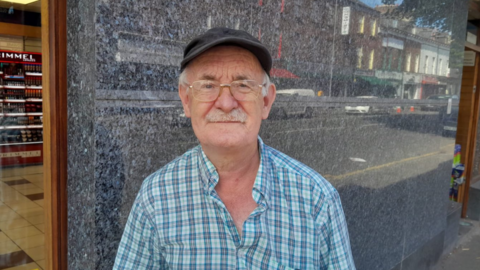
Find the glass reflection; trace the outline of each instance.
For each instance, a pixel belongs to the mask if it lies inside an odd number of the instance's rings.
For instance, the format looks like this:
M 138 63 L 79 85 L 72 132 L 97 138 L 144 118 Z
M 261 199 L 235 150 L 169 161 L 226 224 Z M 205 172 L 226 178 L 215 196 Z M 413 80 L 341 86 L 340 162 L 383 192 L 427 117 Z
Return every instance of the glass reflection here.
M 97 162 L 116 169 L 101 171 L 96 183 L 100 187 L 117 187 L 115 200 L 102 206 L 105 213 L 117 207 L 118 201 L 122 202 L 121 213 L 110 214 L 124 224 L 137 190 L 145 177 L 197 143 L 189 122 L 175 98 L 178 85 L 178 68 L 186 41 L 209 28 L 220 26 L 242 29 L 258 37 L 269 49 L 274 59 L 271 80 L 277 87 L 277 97 L 269 118 L 263 124 L 260 135 L 266 143 L 305 163 L 319 172 L 339 189 L 347 214 L 358 269 L 392 269 L 404 255 L 408 255 L 439 231 L 444 221 L 444 200 L 448 199 L 448 186 L 442 184 L 449 181 L 458 110 L 467 8 L 465 1 L 447 0 L 438 1 L 340 0 L 314 1 L 210 1 L 206 4 L 186 2 L 177 3 L 161 1 L 154 7 L 146 1 L 98 4 L 97 39 L 97 88 L 113 93 L 99 102 L 96 139 L 108 155 L 99 155 Z M 113 262 L 115 250 L 106 244 L 99 244 L 103 254 L 98 263 L 107 270 Z M 114 225 L 97 228 L 99 236 L 115 230 L 115 237 L 120 238 L 120 229 Z M 145 103 L 126 102 L 130 97 L 122 96 L 124 90 Z M 433 193 L 446 195 L 426 199 L 422 196 Z M 159 146 L 145 152 L 141 146 Z M 413 223 L 427 215 L 428 221 Z M 120 100 L 117 104 L 109 103 L 111 98 Z M 379 245 L 378 239 L 385 240 L 384 245 Z M 111 179 L 124 179 L 118 184 Z M 124 121 L 127 127 L 118 124 Z M 143 91 L 150 93 L 142 97 Z

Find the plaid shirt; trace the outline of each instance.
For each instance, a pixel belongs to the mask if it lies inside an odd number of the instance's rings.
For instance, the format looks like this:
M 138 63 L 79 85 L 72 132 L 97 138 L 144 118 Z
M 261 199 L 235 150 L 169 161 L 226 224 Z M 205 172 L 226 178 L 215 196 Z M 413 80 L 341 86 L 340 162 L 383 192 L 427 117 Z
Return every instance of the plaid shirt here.
M 232 218 L 214 189 L 220 178 L 214 166 L 208 159 L 200 146 L 195 147 L 150 176 L 144 181 L 131 211 L 117 254 L 114 269 L 330 269 L 355 269 L 350 247 L 348 231 L 339 195 L 337 191 L 319 174 L 305 165 L 266 145 L 259 139 L 261 161 L 252 192 L 253 198 L 258 206 L 244 223 L 241 236 L 237 231 Z

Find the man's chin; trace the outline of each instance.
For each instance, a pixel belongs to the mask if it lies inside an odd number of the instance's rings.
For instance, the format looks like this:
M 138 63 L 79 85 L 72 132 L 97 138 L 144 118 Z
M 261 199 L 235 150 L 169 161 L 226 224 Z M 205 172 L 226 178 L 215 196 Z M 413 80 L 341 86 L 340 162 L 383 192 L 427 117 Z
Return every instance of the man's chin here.
M 205 140 L 201 141 L 202 144 L 206 144 L 212 146 L 216 148 L 233 148 L 242 147 L 248 144 L 248 140 L 246 135 L 237 130 L 233 129 L 225 132 L 212 134 Z

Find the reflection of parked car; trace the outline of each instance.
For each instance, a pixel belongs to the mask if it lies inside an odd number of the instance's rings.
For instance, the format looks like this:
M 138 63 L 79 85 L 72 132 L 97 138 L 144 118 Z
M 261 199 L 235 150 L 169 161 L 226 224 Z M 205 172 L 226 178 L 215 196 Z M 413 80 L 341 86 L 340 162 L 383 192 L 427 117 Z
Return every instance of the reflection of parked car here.
M 459 107 L 458 102 L 457 102 L 452 103 L 452 104 L 450 113 L 447 112 L 448 108 L 448 106 L 444 106 L 440 108 L 439 115 L 442 125 L 442 135 L 447 137 L 450 136 L 455 136 L 457 129 L 458 117 Z
M 286 107 L 279 108 L 277 113 L 279 119 L 285 118 L 296 117 L 311 118 L 313 115 L 313 108 L 305 106 L 290 106 Z M 315 97 L 315 92 L 311 89 L 285 89 L 281 90 L 276 90 L 276 94 L 280 96 L 298 96 Z
M 345 109 L 346 113 L 388 113 L 391 108 L 389 107 L 383 107 L 368 105 L 362 105 L 360 106 L 345 106 Z M 379 97 L 375 96 L 358 96 L 355 98 L 368 99 L 376 99 Z M 364 102 L 368 104 L 368 100 Z
M 427 96 L 426 100 L 442 100 L 447 101 L 448 99 L 457 100 L 458 100 L 458 96 L 454 95 L 432 95 L 428 97 Z M 437 111 L 441 110 L 442 106 L 443 107 L 445 106 L 432 105 L 428 104 L 430 105 L 423 105 L 419 108 L 423 111 Z
M 314 90 L 310 89 L 287 89 L 283 90 L 278 90 L 276 91 L 277 95 L 290 95 L 307 96 L 315 96 L 315 94 Z

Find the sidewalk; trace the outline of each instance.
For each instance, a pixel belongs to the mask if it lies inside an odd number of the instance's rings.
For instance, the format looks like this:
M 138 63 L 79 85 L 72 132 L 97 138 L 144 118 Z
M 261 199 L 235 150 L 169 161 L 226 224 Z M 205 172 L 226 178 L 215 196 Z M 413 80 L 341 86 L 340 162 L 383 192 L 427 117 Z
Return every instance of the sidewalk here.
M 436 267 L 432 268 L 435 270 L 480 270 L 480 222 L 466 219 L 461 219 L 460 223 L 458 244 L 455 249 L 451 253 L 443 255 Z

